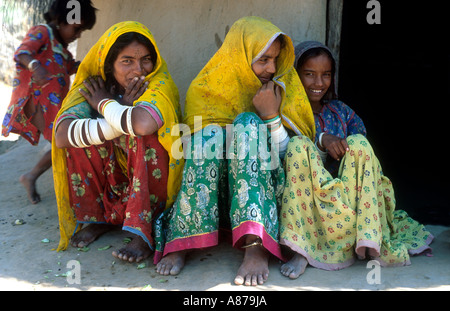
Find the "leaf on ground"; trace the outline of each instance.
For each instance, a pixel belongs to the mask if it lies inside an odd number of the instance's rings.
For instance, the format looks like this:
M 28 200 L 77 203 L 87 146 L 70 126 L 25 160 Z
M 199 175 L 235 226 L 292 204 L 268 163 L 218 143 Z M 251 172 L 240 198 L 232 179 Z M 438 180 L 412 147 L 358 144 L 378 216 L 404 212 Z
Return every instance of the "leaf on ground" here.
M 111 245 L 108 245 L 100 248 L 98 248 L 98 251 L 101 251 L 106 250 L 112 247 Z

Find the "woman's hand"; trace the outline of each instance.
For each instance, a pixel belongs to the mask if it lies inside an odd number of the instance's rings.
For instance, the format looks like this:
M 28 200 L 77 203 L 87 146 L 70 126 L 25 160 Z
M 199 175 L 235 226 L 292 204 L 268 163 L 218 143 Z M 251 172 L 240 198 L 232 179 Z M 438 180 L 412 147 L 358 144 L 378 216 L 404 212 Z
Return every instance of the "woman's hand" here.
M 259 116 L 263 119 L 267 117 L 278 113 L 280 108 L 282 98 L 281 93 L 281 88 L 272 81 L 267 82 L 269 83 L 263 85 L 257 92 L 253 99 L 253 104 L 256 109 Z
M 108 98 L 112 99 L 113 97 L 110 92 L 107 91 L 103 80 L 101 77 L 90 77 L 84 81 L 83 80 L 83 84 L 89 92 L 88 94 L 85 90 L 80 88 L 79 91 L 87 101 L 93 109 L 97 111 L 98 104 L 102 99 Z
M 125 92 L 120 102 L 123 105 L 132 106 L 134 101 L 135 101 L 141 97 L 147 89 L 149 83 L 148 81 L 144 82 L 145 76 L 141 76 L 140 78 L 136 77 L 132 80 L 125 90 Z
M 323 149 L 327 150 L 329 155 L 336 160 L 340 160 L 345 154 L 349 149 L 348 145 L 346 140 L 331 134 L 324 134 L 322 137 L 322 146 L 318 146 L 323 150 Z

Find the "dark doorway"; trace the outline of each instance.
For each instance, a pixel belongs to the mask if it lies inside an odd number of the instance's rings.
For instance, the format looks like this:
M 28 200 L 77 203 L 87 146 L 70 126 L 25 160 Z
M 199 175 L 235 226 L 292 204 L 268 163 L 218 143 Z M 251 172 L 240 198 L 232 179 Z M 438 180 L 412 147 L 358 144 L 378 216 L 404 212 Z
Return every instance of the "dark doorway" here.
M 450 28 L 444 17 L 449 11 L 444 1 L 417 4 L 405 1 L 379 0 L 381 11 L 381 24 L 368 24 L 366 18 L 371 9 L 366 7 L 368 0 L 344 1 L 339 73 L 339 97 L 359 114 L 364 121 L 368 131 L 368 137 L 383 168 L 384 174 L 390 178 L 396 192 L 397 208 L 405 210 L 414 218 L 424 223 L 450 225 L 450 163 L 449 158 L 450 98 L 450 49 L 446 46 Z

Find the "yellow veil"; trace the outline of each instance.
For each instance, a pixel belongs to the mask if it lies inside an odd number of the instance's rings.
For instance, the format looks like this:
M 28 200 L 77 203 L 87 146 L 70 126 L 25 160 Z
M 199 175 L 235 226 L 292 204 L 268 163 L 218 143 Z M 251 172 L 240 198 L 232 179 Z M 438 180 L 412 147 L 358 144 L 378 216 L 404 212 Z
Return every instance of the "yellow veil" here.
M 178 90 L 168 71 L 166 63 L 160 54 L 153 36 L 145 26 L 137 22 L 131 21 L 126 21 L 114 25 L 108 29 L 90 50 L 80 65 L 72 87 L 65 99 L 54 123 L 64 111 L 84 101 L 84 97 L 78 91 L 80 87 L 84 87 L 82 83 L 88 76 L 100 75 L 105 80 L 104 63 L 108 52 L 119 36 L 128 32 L 137 32 L 147 37 L 156 49 L 157 59 L 153 72 L 145 78 L 149 83 L 148 89 L 134 104 L 140 101 L 150 102 L 156 106 L 163 116 L 164 124 L 158 131 L 158 137 L 159 141 L 169 154 L 169 169 L 166 208 L 173 204 L 181 183 L 182 170 L 184 162 L 182 159 L 174 159 L 171 152 L 172 145 L 178 136 L 171 136 L 171 128 L 181 120 L 181 113 Z M 69 182 L 67 177 L 65 149 L 60 149 L 56 147 L 53 134 L 52 147 L 52 160 L 55 191 L 58 209 L 60 232 L 61 237 L 57 251 L 66 249 L 70 239 L 76 228 L 76 220 L 69 200 Z M 126 168 L 126 158 L 118 158 L 119 162 L 122 161 L 121 166 Z
M 284 46 L 277 60 L 277 71 L 274 76 L 273 81 L 284 89 L 280 110 L 283 124 L 292 130 L 298 135 L 305 135 L 314 141 L 315 133 L 315 126 L 313 114 L 303 86 L 293 66 L 295 56 L 293 44 L 290 38 L 277 27 L 270 22 L 260 17 L 244 17 L 234 23 L 220 48 L 200 72 L 191 84 L 186 95 L 185 116 L 183 122 L 189 126 L 195 132 L 209 124 L 214 123 L 224 126 L 232 123 L 235 117 L 242 112 L 256 112 L 252 102 L 253 97 L 262 85 L 260 81 L 254 73 L 251 66 L 271 45 L 279 35 L 284 35 Z M 202 116 L 202 127 L 194 125 L 194 116 Z

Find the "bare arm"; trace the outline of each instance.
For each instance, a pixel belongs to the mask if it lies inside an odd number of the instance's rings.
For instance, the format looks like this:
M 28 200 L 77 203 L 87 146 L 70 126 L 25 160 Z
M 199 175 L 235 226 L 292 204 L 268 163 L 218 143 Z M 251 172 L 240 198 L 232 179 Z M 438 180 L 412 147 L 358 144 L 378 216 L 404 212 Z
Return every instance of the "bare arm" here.
M 31 72 L 32 72 L 32 76 L 34 80 L 37 84 L 42 86 L 48 83 L 48 78 L 49 74 L 47 70 L 39 63 L 34 63 Z M 21 65 L 28 69 L 28 64 L 35 59 L 30 55 L 28 54 L 19 54 L 16 58 Z

